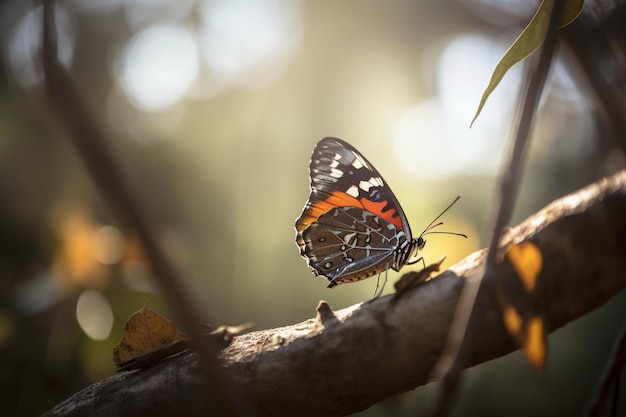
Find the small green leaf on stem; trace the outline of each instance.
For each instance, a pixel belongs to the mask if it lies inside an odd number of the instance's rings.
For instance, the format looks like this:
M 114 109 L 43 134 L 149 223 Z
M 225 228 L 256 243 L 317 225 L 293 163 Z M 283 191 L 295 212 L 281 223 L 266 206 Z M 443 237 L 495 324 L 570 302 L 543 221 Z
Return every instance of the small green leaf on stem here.
M 549 23 L 551 10 L 553 6 L 554 0 L 544 0 L 529 24 L 511 46 L 497 65 L 493 73 L 490 81 L 484 92 L 475 115 L 469 127 L 471 127 L 479 115 L 488 97 L 495 89 L 510 68 L 530 55 L 539 48 L 545 37 L 546 30 Z M 582 11 L 584 4 L 584 0 L 567 0 L 563 6 L 563 12 L 558 21 L 557 27 L 561 28 L 568 25 L 574 21 Z

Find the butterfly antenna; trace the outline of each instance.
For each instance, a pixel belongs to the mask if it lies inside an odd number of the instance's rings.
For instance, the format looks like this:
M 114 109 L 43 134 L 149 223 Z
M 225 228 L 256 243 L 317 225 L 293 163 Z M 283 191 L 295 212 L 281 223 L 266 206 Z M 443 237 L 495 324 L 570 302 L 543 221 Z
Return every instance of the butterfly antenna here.
M 461 197 L 461 195 L 457 195 L 455 199 L 426 227 L 420 236 L 423 236 L 430 233 L 431 234 L 437 233 L 442 234 L 450 234 L 462 236 L 467 238 L 467 236 L 462 234 L 450 232 L 431 232 L 430 230 L 434 228 L 443 224 L 443 222 L 441 222 L 434 224 L 437 220 L 451 208 Z
M 421 237 L 427 234 L 445 234 L 454 235 L 462 237 L 467 238 L 467 235 L 461 233 L 442 231 L 437 231 L 433 232 L 428 232 L 422 233 Z

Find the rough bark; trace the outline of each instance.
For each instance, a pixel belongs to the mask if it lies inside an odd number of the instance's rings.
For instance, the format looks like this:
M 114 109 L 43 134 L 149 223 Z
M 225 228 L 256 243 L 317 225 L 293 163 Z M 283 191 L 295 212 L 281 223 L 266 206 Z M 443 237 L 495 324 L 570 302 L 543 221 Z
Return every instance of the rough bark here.
M 339 416 L 362 410 L 391 395 L 406 391 L 429 382 L 432 367 L 441 353 L 463 284 L 480 270 L 486 251 L 478 251 L 436 278 L 408 291 L 394 304 L 390 295 L 334 312 L 327 303 L 320 302 L 316 317 L 295 325 L 253 332 L 238 337 L 220 354 L 223 365 L 239 395 L 257 415 L 280 416 Z M 530 241 L 540 248 L 543 258 L 543 268 L 539 278 L 537 306 L 543 313 L 550 332 L 598 307 L 626 286 L 626 170 L 555 201 L 511 230 L 502 243 Z M 167 359 L 148 369 L 118 374 L 88 387 L 50 410 L 45 416 L 107 416 L 134 415 L 172 416 L 214 415 L 193 353 L 188 351 Z M 516 349 L 500 320 L 495 296 L 480 327 L 469 365 L 485 362 L 508 353 Z M 512 273 L 511 268 L 503 268 L 502 273 Z

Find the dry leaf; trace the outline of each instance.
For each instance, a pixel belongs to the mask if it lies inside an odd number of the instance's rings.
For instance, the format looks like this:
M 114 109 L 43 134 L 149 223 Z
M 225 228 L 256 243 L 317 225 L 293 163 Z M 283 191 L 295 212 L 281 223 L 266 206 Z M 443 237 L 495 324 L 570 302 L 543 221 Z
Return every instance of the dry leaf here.
M 150 308 L 146 304 L 141 310 L 131 315 L 126 324 L 120 342 L 114 348 L 114 361 L 118 367 L 122 363 L 155 350 L 162 348 L 174 342 L 186 337 L 176 329 L 173 323 L 166 319 Z
M 403 274 L 402 276 L 394 285 L 396 292 L 393 297 L 392 302 L 396 301 L 406 292 L 411 288 L 419 284 L 429 280 L 432 273 L 439 271 L 441 265 L 447 257 L 443 256 L 440 260 L 427 266 L 419 271 L 413 271 Z
M 120 342 L 114 348 L 114 361 L 118 371 L 147 368 L 164 359 L 190 348 L 189 338 L 175 328 L 174 324 L 150 308 L 146 304 L 141 310 L 131 315 L 127 322 Z M 213 347 L 220 350 L 229 345 L 235 336 L 250 329 L 254 324 L 246 323 L 238 326 L 221 326 L 216 329 L 209 325 L 200 324 L 205 337 L 210 339 Z

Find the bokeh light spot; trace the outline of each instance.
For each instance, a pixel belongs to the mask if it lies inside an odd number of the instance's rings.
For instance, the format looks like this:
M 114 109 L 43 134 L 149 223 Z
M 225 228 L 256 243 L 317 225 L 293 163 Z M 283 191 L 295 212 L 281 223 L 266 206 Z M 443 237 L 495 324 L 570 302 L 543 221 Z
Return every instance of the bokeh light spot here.
M 150 27 L 138 33 L 129 44 L 122 58 L 121 72 L 119 76 L 124 90 L 133 103 L 143 110 L 150 111 L 158 111 L 167 108 L 183 97 L 189 88 L 194 82 L 199 71 L 199 62 L 196 38 L 186 27 L 178 25 L 163 25 Z
M 114 264 L 120 261 L 124 252 L 124 238 L 121 232 L 113 226 L 104 226 L 95 232 L 93 243 L 93 253 L 95 258 L 101 263 L 109 265 Z
M 100 341 L 108 338 L 112 329 L 114 316 L 110 305 L 107 299 L 101 292 L 89 290 L 82 292 L 78 299 L 76 309 L 76 317 L 79 325 L 86 335 L 92 339 Z
M 299 8 L 300 4 L 296 1 L 266 0 L 232 0 L 227 2 L 211 0 L 206 0 L 201 10 L 204 21 L 200 35 L 201 39 L 202 56 L 211 78 L 211 93 L 215 94 L 231 86 L 246 87 L 250 88 L 264 86 L 275 80 L 283 71 L 285 67 L 284 63 L 295 45 L 300 42 L 302 27 Z

